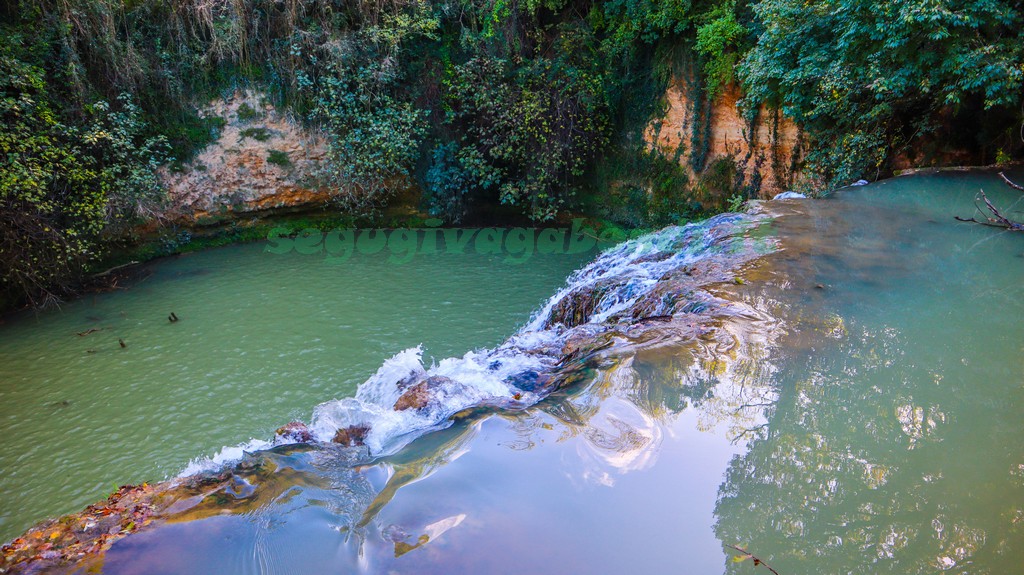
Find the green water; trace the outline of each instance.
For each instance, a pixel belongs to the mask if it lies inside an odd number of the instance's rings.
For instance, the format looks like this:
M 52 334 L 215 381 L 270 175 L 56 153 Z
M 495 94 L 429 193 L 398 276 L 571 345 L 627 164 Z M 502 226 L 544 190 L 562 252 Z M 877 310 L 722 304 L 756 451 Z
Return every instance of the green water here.
M 128 290 L 84 297 L 52 311 L 9 318 L 0 328 L 0 432 L 6 439 L 0 446 L 0 541 L 7 541 L 41 518 L 73 511 L 105 496 L 120 484 L 164 479 L 180 472 L 193 459 L 254 438 L 271 439 L 275 428 L 295 418 L 308 421 L 313 407 L 322 401 L 350 395 L 388 356 L 423 343 L 426 357 L 443 358 L 483 346 L 495 346 L 515 331 L 588 255 L 533 255 L 526 265 L 505 264 L 500 257 L 476 254 L 421 254 L 407 264 L 393 264 L 383 255 L 357 255 L 342 265 L 330 264 L 323 255 L 271 254 L 260 243 L 224 248 L 153 263 Z M 172 324 L 166 317 L 173 311 L 181 320 Z
M 334 450 L 266 454 L 280 472 L 265 480 L 263 495 L 218 514 L 162 525 L 118 541 L 105 557 L 104 573 L 699 573 L 768 574 L 751 561 L 735 562 L 730 544 L 746 548 L 784 575 L 816 573 L 1014 573 L 1024 560 L 1024 235 L 953 221 L 953 215 L 970 216 L 979 187 L 1009 212 L 1024 210 L 1024 195 L 1003 188 L 994 174 L 946 174 L 900 178 L 840 193 L 824 201 L 787 203 L 770 208 L 781 215 L 765 230 L 782 248 L 745 271 L 746 284 L 721 284 L 718 295 L 746 303 L 760 312 L 726 320 L 720 330 L 730 336 L 627 355 L 590 373 L 586 380 L 522 413 L 495 414 L 422 437 L 398 453 L 366 465 L 353 466 Z M 424 340 L 436 356 L 499 341 L 523 316 L 500 329 L 482 319 L 460 334 L 427 320 L 424 334 L 377 353 L 364 372 L 397 349 Z M 263 402 L 228 399 L 209 408 L 212 420 L 223 418 L 222 431 L 259 415 L 275 394 L 266 391 Z M 246 431 L 214 442 L 198 429 L 205 442 L 176 461 L 261 432 Z M 310 404 L 341 393 L 329 383 L 287 414 L 303 416 Z M 121 454 L 138 432 L 92 452 Z M 295 292 L 315 300 L 324 287 L 305 282 Z M 267 357 L 268 369 L 297 369 L 290 360 Z M 223 327 L 226 313 L 210 308 L 211 324 Z M 278 328 L 307 324 L 290 312 Z M 309 332 L 293 327 L 297 352 Z M 30 445 L 5 451 L 15 461 Z M 495 299 L 484 289 L 482 310 Z M 38 410 L 58 398 L 38 399 Z M 457 305 L 472 306 L 467 293 Z

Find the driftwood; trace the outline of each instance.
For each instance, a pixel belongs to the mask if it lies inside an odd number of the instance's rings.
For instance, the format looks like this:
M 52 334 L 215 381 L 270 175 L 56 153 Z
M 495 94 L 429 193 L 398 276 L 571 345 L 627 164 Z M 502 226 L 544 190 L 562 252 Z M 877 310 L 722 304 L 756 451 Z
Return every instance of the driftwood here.
M 141 262 L 136 261 L 132 261 L 127 263 L 113 267 L 107 270 L 93 275 L 92 278 L 94 279 L 104 277 L 109 275 L 120 270 L 132 266 L 137 265 Z
M 984 217 L 984 221 L 980 221 L 974 217 L 966 218 L 955 216 L 955 219 L 959 221 L 977 223 L 994 227 L 998 227 L 1014 231 L 1024 231 L 1024 223 L 1013 221 L 1003 215 L 991 202 L 982 190 L 979 190 L 979 197 L 984 203 L 990 215 L 986 215 L 985 211 L 981 209 L 976 200 L 975 205 L 978 212 Z M 1012 188 L 1017 190 L 1024 191 L 1024 186 L 1018 184 L 1009 179 L 1003 172 L 997 173 L 1005 183 Z
M 1009 179 L 1002 171 L 997 174 L 1002 178 L 1004 182 L 1012 188 L 1022 191 L 1024 191 L 1024 186 L 1017 184 Z
M 984 203 L 991 215 L 987 215 L 975 201 L 977 211 L 985 218 L 984 222 L 973 217 L 969 218 L 963 218 L 955 215 L 956 220 L 964 222 L 972 222 L 990 226 L 1004 228 L 1013 231 L 1024 231 L 1024 223 L 1016 222 L 1005 217 L 1000 212 L 991 202 L 982 190 L 979 190 L 979 197 Z

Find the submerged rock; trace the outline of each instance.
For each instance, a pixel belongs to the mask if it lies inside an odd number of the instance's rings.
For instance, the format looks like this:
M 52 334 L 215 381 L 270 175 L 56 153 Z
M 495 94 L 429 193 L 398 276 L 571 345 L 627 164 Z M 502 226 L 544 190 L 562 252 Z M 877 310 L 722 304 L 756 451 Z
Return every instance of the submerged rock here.
M 528 370 L 509 377 L 505 381 L 506 383 L 514 386 L 523 391 L 534 392 L 545 388 L 551 380 L 551 375 L 541 373 L 534 370 Z

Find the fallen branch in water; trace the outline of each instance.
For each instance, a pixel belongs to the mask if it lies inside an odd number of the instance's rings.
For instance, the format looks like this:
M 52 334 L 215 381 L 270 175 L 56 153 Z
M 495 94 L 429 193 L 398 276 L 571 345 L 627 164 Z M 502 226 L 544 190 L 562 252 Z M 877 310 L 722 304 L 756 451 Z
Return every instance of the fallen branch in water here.
M 997 174 L 1004 180 L 1004 182 L 1012 188 L 1022 191 L 1024 191 L 1024 186 L 1017 184 L 1009 179 L 1002 171 Z
M 98 278 L 106 276 L 112 273 L 117 271 L 131 266 L 137 265 L 141 262 L 136 261 L 132 261 L 121 265 L 115 266 L 107 270 L 93 275 L 92 278 Z
M 752 559 L 755 567 L 761 564 L 775 575 L 780 575 L 779 572 L 762 560 L 743 548 L 735 545 L 728 545 L 726 546 L 743 554 L 735 557 L 734 560 L 743 561 L 748 559 Z
M 1009 219 L 1002 215 L 996 207 L 992 204 L 983 191 L 979 190 L 980 199 L 983 201 L 992 216 L 986 216 L 984 210 L 975 202 L 976 209 L 985 219 L 985 221 L 980 221 L 973 217 L 969 218 L 964 218 L 957 216 L 953 216 L 956 220 L 964 222 L 972 222 L 990 226 L 1004 228 L 1013 231 L 1024 231 L 1024 224 Z

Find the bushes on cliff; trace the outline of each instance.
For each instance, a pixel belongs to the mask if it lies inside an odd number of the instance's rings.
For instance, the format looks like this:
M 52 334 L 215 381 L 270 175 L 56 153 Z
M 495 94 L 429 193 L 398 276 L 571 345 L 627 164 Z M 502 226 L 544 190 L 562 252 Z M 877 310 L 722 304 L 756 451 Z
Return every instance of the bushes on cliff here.
M 144 213 L 153 202 L 159 201 L 159 188 L 154 170 L 164 159 L 167 144 L 160 138 L 146 138 L 138 108 L 125 96 L 112 106 L 102 100 L 86 107 L 81 125 L 66 124 L 49 101 L 42 71 L 17 59 L 15 45 L 0 41 L 0 120 L 5 128 L 0 133 L 0 269 L 3 292 L 14 298 L 26 297 L 37 305 L 55 300 L 84 267 L 95 260 L 102 250 L 99 240 L 104 231 Z
M 514 70 L 502 59 L 478 57 L 455 67 L 445 86 L 444 106 L 447 129 L 457 135 L 454 159 L 438 158 L 456 164 L 467 189 L 459 190 L 433 187 L 431 193 L 440 199 L 457 191 L 463 198 L 490 192 L 502 203 L 520 206 L 536 221 L 552 219 L 571 197 L 587 165 L 602 149 L 606 141 L 608 121 L 600 78 L 567 62 L 538 58 Z M 455 181 L 448 177 L 443 183 L 450 188 Z
M 392 189 L 408 185 L 408 179 L 420 152 L 419 146 L 427 131 L 426 111 L 418 108 L 410 101 L 409 91 L 402 88 L 405 79 L 399 47 L 411 35 L 430 34 L 438 23 L 431 18 L 407 19 L 392 18 L 390 24 L 354 33 L 337 45 L 321 77 L 313 117 L 324 128 L 328 138 L 328 159 L 323 168 L 328 180 L 338 191 L 338 196 L 345 208 L 359 212 L 371 210 L 384 202 Z

